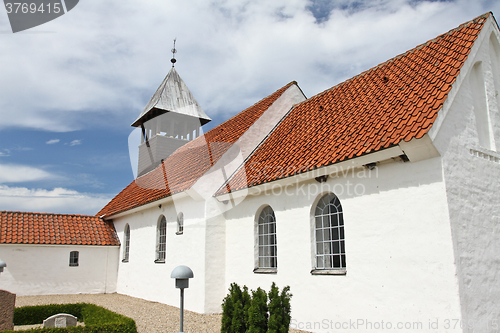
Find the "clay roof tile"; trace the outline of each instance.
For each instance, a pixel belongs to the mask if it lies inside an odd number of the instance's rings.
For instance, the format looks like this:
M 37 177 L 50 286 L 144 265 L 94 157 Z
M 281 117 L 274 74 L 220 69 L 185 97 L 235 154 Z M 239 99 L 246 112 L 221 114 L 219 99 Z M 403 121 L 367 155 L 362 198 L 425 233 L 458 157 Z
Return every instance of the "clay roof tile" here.
M 93 216 L 39 213 L 2 211 L 0 214 L 0 243 L 7 244 L 67 244 L 80 245 L 97 244 L 96 240 L 104 236 L 108 240 L 100 245 L 119 245 L 119 241 L 112 226 L 100 218 Z M 85 237 L 88 241 L 84 241 L 81 237 L 76 237 L 77 234 Z M 80 223 L 74 223 L 77 221 L 83 221 Z

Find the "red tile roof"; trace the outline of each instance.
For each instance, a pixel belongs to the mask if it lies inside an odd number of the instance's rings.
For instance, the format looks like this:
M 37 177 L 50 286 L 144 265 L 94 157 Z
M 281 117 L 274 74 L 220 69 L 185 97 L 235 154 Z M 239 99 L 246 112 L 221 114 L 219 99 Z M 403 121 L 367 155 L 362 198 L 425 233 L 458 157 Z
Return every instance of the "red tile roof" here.
M 231 191 L 276 180 L 396 145 L 400 142 L 422 137 L 429 131 L 477 37 L 490 13 L 487 13 L 394 58 L 356 76 L 297 105 L 254 152 L 239 171 L 231 179 Z M 231 144 L 235 142 L 292 83 L 291 83 L 198 138 L 181 147 L 155 170 L 139 178 L 128 186 L 100 211 L 96 216 L 108 216 L 126 211 L 188 189 L 218 160 Z M 227 187 L 223 187 L 217 194 L 227 193 Z M 204 140 L 209 143 L 209 150 Z
M 161 199 L 188 189 L 214 165 L 220 158 L 250 127 L 286 90 L 297 82 L 292 82 L 218 126 L 183 146 L 176 151 L 153 171 L 139 178 L 131 183 L 106 205 L 96 216 L 108 216 L 134 208 Z
M 120 244 L 112 224 L 94 216 L 21 212 L 0 211 L 0 244 L 47 244 L 70 245 L 104 245 L 119 246 Z
M 230 181 L 232 191 L 276 180 L 380 150 L 414 138 L 422 138 L 432 126 L 458 74 L 486 20 L 491 13 L 487 13 L 394 58 L 360 74 L 297 105 L 259 147 Z M 226 185 L 217 194 L 228 193 Z

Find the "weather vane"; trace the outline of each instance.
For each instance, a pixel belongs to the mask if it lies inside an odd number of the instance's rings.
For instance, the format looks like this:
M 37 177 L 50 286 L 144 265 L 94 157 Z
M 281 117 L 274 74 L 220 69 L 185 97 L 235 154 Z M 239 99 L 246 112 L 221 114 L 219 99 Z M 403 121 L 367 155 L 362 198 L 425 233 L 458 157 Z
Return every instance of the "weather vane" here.
M 177 54 L 177 51 L 175 47 L 176 39 L 175 37 L 174 42 L 174 46 L 172 50 L 171 51 L 173 55 L 171 60 L 172 66 L 173 68 L 176 62 L 175 55 L 176 52 Z

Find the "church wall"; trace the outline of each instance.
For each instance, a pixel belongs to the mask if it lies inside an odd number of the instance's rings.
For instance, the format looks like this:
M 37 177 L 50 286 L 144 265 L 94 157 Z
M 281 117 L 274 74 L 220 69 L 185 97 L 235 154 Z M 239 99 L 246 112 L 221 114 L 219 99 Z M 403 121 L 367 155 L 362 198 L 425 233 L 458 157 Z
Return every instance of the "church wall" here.
M 464 332 L 488 332 L 497 331 L 500 327 L 498 316 L 500 312 L 500 285 L 497 280 L 500 269 L 500 209 L 499 204 L 500 154 L 496 151 L 500 141 L 499 90 L 500 74 L 498 70 L 500 55 L 497 50 L 498 46 L 498 35 L 494 22 L 488 28 L 484 28 L 456 83 L 456 97 L 445 107 L 446 115 L 439 130 L 435 129 L 435 144 L 443 157 L 443 165 L 457 267 L 461 298 Z
M 217 207 L 216 199 L 210 198 L 205 202 L 207 215 L 206 224 L 205 263 L 205 296 L 204 313 L 221 313 L 221 308 L 222 298 L 225 297 L 225 292 L 226 288 L 224 283 L 226 270 L 225 259 L 226 250 L 225 246 L 226 240 L 226 236 L 225 232 L 226 226 L 226 220 L 222 214 L 214 214 L 213 212 Z
M 226 291 L 232 281 L 253 289 L 259 287 L 269 290 L 273 280 L 281 288 L 290 284 L 292 295 L 292 328 L 300 328 L 315 332 L 357 332 L 364 329 L 380 331 L 401 326 L 404 330 L 428 332 L 445 331 L 445 320 L 460 319 L 460 307 L 444 183 L 442 177 L 440 157 L 413 163 L 398 161 L 380 164 L 370 173 L 364 168 L 337 178 L 331 177 L 323 184 L 310 180 L 282 189 L 278 180 L 274 192 L 248 197 L 237 208 L 226 213 Z M 340 199 L 344 211 L 347 275 L 312 275 L 314 255 L 311 210 L 320 194 L 332 190 Z M 278 267 L 276 274 L 261 274 L 253 273 L 255 259 L 254 254 L 255 239 L 254 232 L 255 215 L 265 205 L 270 205 L 276 214 Z M 438 324 L 440 330 L 432 329 Z
M 88 293 L 111 293 L 116 292 L 117 264 L 119 248 L 115 246 L 41 245 L 7 244 L 0 244 L 0 255 L 7 264 L 7 268 L 0 275 L 0 288 L 14 293 L 19 296 L 30 295 L 69 294 Z M 69 267 L 70 251 L 79 251 L 79 266 Z
M 203 202 L 196 202 L 189 198 L 164 201 L 159 208 L 160 202 L 151 208 L 122 217 L 113 219 L 114 224 L 121 243 L 117 289 L 119 293 L 176 306 L 179 306 L 179 289 L 175 289 L 175 280 L 170 277 L 172 270 L 179 265 L 186 265 L 194 271 L 194 278 L 190 280 L 190 286 L 185 292 L 185 309 L 198 312 L 204 312 L 204 294 L 205 290 L 204 279 L 204 251 L 205 237 L 204 206 Z M 156 255 L 156 242 L 157 224 L 162 214 L 166 217 L 167 225 L 166 258 L 165 263 L 155 263 Z M 130 243 L 129 262 L 123 263 L 124 229 L 127 222 L 130 227 Z M 184 233 L 177 236 L 177 216 L 181 211 L 184 215 Z

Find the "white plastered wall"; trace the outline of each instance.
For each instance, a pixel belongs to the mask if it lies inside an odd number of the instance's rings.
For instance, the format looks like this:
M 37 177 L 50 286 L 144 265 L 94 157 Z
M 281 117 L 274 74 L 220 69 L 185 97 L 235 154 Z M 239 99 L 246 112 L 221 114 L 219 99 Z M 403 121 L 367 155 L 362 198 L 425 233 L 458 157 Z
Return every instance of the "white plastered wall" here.
M 443 158 L 443 171 L 446 188 L 460 291 L 462 311 L 462 324 L 465 332 L 492 332 L 500 329 L 498 315 L 500 311 L 500 285 L 497 280 L 500 270 L 500 197 L 499 190 L 500 168 L 500 155 L 496 150 L 500 142 L 499 92 L 500 88 L 500 55 L 493 42 L 498 43 L 499 35 L 495 21 L 490 17 L 479 36 L 450 93 L 451 98 L 446 102 L 435 126 L 430 133 L 436 147 Z
M 7 267 L 0 275 L 0 288 L 14 293 L 20 296 L 27 295 L 70 294 L 87 293 L 111 293 L 116 292 L 116 286 L 119 246 L 89 246 L 67 245 L 42 245 L 0 244 L 0 257 L 7 263 Z M 69 267 L 70 251 L 79 251 L 79 266 Z
M 172 270 L 179 265 L 186 265 L 194 271 L 194 278 L 189 280 L 189 288 L 185 292 L 185 309 L 201 313 L 204 312 L 205 290 L 205 235 L 204 202 L 197 202 L 186 196 L 185 198 L 175 200 L 175 206 L 171 199 L 156 204 L 149 208 L 117 218 L 112 219 L 121 243 L 117 289 L 119 293 L 175 306 L 179 306 L 179 289 L 175 289 L 175 280 L 170 277 Z M 165 263 L 155 263 L 156 256 L 157 224 L 162 214 L 166 217 L 167 224 L 166 257 Z M 130 239 L 129 262 L 123 263 L 124 230 L 126 224 L 130 225 Z M 177 216 L 181 211 L 184 215 L 184 233 L 177 236 Z
M 292 295 L 292 327 L 315 332 L 357 332 L 361 330 L 378 331 L 393 330 L 402 325 L 401 330 L 429 332 L 459 332 L 459 330 L 445 330 L 444 319 L 461 319 L 458 289 L 444 183 L 442 177 L 440 157 L 413 163 L 404 163 L 398 159 L 380 165 L 370 173 L 364 168 L 337 178 L 331 177 L 322 185 L 314 180 L 308 180 L 295 186 L 281 187 L 277 181 L 275 191 L 247 197 L 237 208 L 226 213 L 226 291 L 232 281 L 253 289 L 260 287 L 268 290 L 274 280 L 280 288 L 290 284 Z M 313 252 L 311 209 L 320 194 L 329 190 L 337 194 L 343 207 L 345 224 L 347 267 L 347 275 L 312 275 Z M 278 270 L 276 274 L 254 274 L 254 231 L 255 215 L 263 205 L 270 205 L 274 210 L 277 222 Z M 433 329 L 438 319 L 439 329 Z

